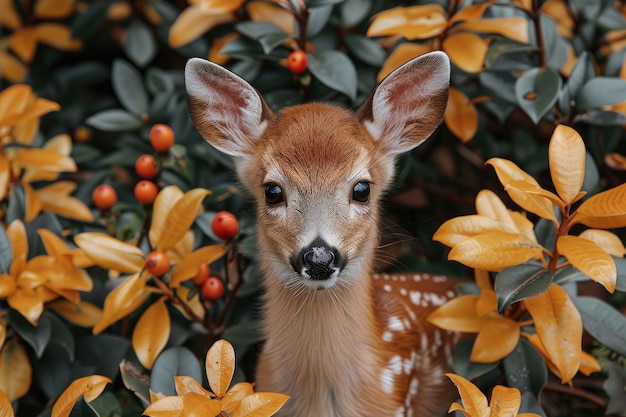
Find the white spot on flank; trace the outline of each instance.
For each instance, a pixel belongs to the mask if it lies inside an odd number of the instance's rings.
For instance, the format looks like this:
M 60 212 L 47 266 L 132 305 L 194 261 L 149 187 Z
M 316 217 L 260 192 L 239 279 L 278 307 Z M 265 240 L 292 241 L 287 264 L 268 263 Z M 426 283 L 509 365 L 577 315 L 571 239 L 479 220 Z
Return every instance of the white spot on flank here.
M 399 318 L 395 316 L 391 316 L 388 321 L 387 329 L 391 331 L 401 331 L 405 330 L 404 324 L 403 323 Z
M 412 291 L 410 292 L 410 296 L 411 302 L 415 305 L 419 305 L 421 300 L 421 295 L 422 295 L 420 291 Z
M 384 291 L 389 292 L 393 291 L 392 290 L 392 288 L 389 284 L 385 284 L 383 287 Z
M 392 394 L 394 391 L 394 377 L 390 369 L 388 368 L 384 368 L 386 369 L 383 369 L 380 375 L 382 391 L 387 394 Z
M 403 296 L 407 296 L 408 293 L 406 289 L 405 288 L 401 288 L 400 290 L 400 294 Z
M 404 411 L 404 407 L 400 407 L 397 411 L 396 410 L 395 417 L 406 417 Z
M 414 275 L 413 277 L 413 281 L 417 282 L 421 281 L 421 275 Z
M 383 341 L 388 342 L 392 341 L 393 337 L 392 333 L 389 331 L 385 331 L 382 336 Z

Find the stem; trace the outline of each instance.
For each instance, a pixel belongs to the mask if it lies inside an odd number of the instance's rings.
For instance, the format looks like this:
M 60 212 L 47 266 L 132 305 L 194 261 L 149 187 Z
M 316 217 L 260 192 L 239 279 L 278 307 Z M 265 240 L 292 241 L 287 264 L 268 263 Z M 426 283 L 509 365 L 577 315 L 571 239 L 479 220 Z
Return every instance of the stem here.
M 557 245 L 559 237 L 567 235 L 570 227 L 570 221 L 572 217 L 570 214 L 571 207 L 568 203 L 561 211 L 562 215 L 562 219 L 558 229 L 557 234 L 553 248 L 550 261 L 548 265 L 548 269 L 552 275 L 560 268 L 558 264 L 558 260 L 560 255 L 558 251 Z
M 539 5 L 539 0 L 533 0 L 532 9 L 532 18 L 535 28 L 535 33 L 537 40 L 539 50 L 540 68 L 545 70 L 547 67 L 547 60 L 545 48 L 545 42 L 543 37 L 541 21 L 541 8 Z
M 206 327 L 210 329 L 213 334 L 220 334 L 223 330 L 228 313 L 232 307 L 233 302 L 236 295 L 243 284 L 243 267 L 241 254 L 235 246 L 232 246 L 226 256 L 225 279 L 228 283 L 233 282 L 231 279 L 231 269 L 234 269 L 235 274 L 233 287 L 227 296 L 218 318 L 214 323 L 207 323 Z

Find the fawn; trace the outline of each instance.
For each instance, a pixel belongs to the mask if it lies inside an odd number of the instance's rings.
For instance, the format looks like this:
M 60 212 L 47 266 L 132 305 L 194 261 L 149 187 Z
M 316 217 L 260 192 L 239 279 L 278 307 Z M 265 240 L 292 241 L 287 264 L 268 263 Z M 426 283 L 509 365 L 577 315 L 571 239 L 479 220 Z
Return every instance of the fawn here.
M 265 295 L 264 314 L 265 345 L 257 369 L 257 389 L 288 394 L 291 398 L 277 415 L 305 417 L 423 416 L 444 415 L 454 397 L 452 386 L 441 377 L 449 368 L 456 336 L 436 329 L 424 319 L 430 311 L 455 295 L 455 281 L 442 276 L 373 274 L 372 265 L 378 243 L 379 202 L 394 174 L 394 158 L 416 147 L 431 135 L 442 119 L 447 102 L 450 68 L 448 57 L 443 52 L 433 52 L 411 60 L 384 79 L 356 113 L 328 104 L 310 103 L 286 108 L 275 114 L 255 89 L 238 76 L 215 64 L 195 57 L 186 65 L 185 78 L 190 112 L 196 128 L 211 145 L 234 157 L 237 175 L 257 201 L 259 256 L 264 274 Z

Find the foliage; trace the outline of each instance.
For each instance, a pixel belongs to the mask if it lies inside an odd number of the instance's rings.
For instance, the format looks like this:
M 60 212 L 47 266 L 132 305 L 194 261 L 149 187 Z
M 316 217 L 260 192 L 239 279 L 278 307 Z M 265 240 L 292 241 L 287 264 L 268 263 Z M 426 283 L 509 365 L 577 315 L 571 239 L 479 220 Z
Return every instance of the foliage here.
M 626 85 L 626 9 L 620 2 L 572 0 L 424 0 L 412 3 L 376 0 L 144 0 L 32 1 L 0 0 L 0 219 L 0 414 L 34 416 L 50 414 L 53 404 L 77 415 L 131 416 L 155 405 L 149 391 L 163 393 L 172 416 L 182 402 L 197 404 L 251 392 L 251 386 L 225 382 L 211 394 L 202 386 L 201 358 L 216 339 L 227 338 L 239 353 L 235 382 L 252 378 L 258 333 L 259 271 L 256 263 L 254 223 L 245 194 L 235 182 L 230 159 L 203 143 L 187 115 L 182 70 L 188 57 L 201 56 L 228 67 L 255 85 L 274 109 L 309 101 L 326 101 L 355 109 L 388 72 L 421 53 L 438 49 L 446 51 L 453 64 L 450 94 L 442 128 L 420 150 L 401 158 L 382 233 L 381 247 L 379 269 L 417 269 L 476 277 L 460 287 L 461 294 L 429 317 L 435 324 L 470 334 L 456 348 L 454 381 L 461 393 L 464 415 L 484 415 L 488 402 L 463 379 L 473 380 L 485 392 L 492 392 L 491 406 L 502 403 L 513 413 L 531 411 L 541 415 L 589 415 L 590 406 L 596 412 L 624 413 L 625 255 Z M 223 297 L 207 300 L 193 278 L 210 264 L 211 275 L 225 285 Z M 219 211 L 235 212 L 239 223 L 234 238 L 213 230 L 212 221 Z M 98 208 L 91 193 L 102 184 L 112 185 L 117 197 L 112 208 Z M 133 190 L 142 179 L 159 190 L 155 200 L 137 201 Z M 167 146 L 154 148 L 152 126 L 166 126 Z M 145 260 L 155 250 L 170 266 L 154 269 Z M 149 170 L 134 168 L 139 156 L 151 155 Z M 287 59 L 297 51 L 297 65 Z

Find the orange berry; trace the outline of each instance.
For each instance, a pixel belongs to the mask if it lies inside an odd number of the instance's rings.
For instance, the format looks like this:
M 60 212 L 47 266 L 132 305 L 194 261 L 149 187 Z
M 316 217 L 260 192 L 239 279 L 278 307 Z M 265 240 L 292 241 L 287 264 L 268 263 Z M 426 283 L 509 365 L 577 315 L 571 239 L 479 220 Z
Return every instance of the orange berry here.
M 145 205 L 148 205 L 153 203 L 158 193 L 158 189 L 155 183 L 151 181 L 147 180 L 142 180 L 137 183 L 134 189 L 134 195 L 137 201 Z
M 150 135 L 150 142 L 153 148 L 158 152 L 165 152 L 169 150 L 172 146 L 175 140 L 175 136 L 173 131 L 169 125 L 163 124 L 156 124 L 151 128 Z
M 145 266 L 147 271 L 151 274 L 158 277 L 163 275 L 167 273 L 170 269 L 170 263 L 169 259 L 165 253 L 157 251 L 153 251 L 147 255 L 145 259 Z
M 304 72 L 307 68 L 308 63 L 308 59 L 306 53 L 301 50 L 295 50 L 289 54 L 286 64 L 288 69 L 295 74 L 300 74 Z
M 143 178 L 148 179 L 154 178 L 158 173 L 158 167 L 157 163 L 155 159 L 152 155 L 147 154 L 143 154 L 136 159 L 135 165 L 135 169 L 138 175 Z
M 86 126 L 80 126 L 75 129 L 74 134 L 74 138 L 76 142 L 82 143 L 86 143 L 90 141 L 92 137 L 92 132 L 90 128 Z
M 92 199 L 94 204 L 98 209 L 103 210 L 108 210 L 116 204 L 117 200 L 117 194 L 115 190 L 111 185 L 103 184 L 98 186 L 93 190 L 92 195 Z
M 239 226 L 237 218 L 231 213 L 227 211 L 219 211 L 215 216 L 212 221 L 211 225 L 213 233 L 219 238 L 225 240 L 230 240 L 236 236 L 239 230 Z
M 217 277 L 211 276 L 204 282 L 201 288 L 201 292 L 204 298 L 211 301 L 215 301 L 220 299 L 224 293 L 224 285 L 222 281 Z
M 192 282 L 192 283 L 200 288 L 209 277 L 211 273 L 210 267 L 207 263 L 203 263 L 195 277 L 193 277 Z

